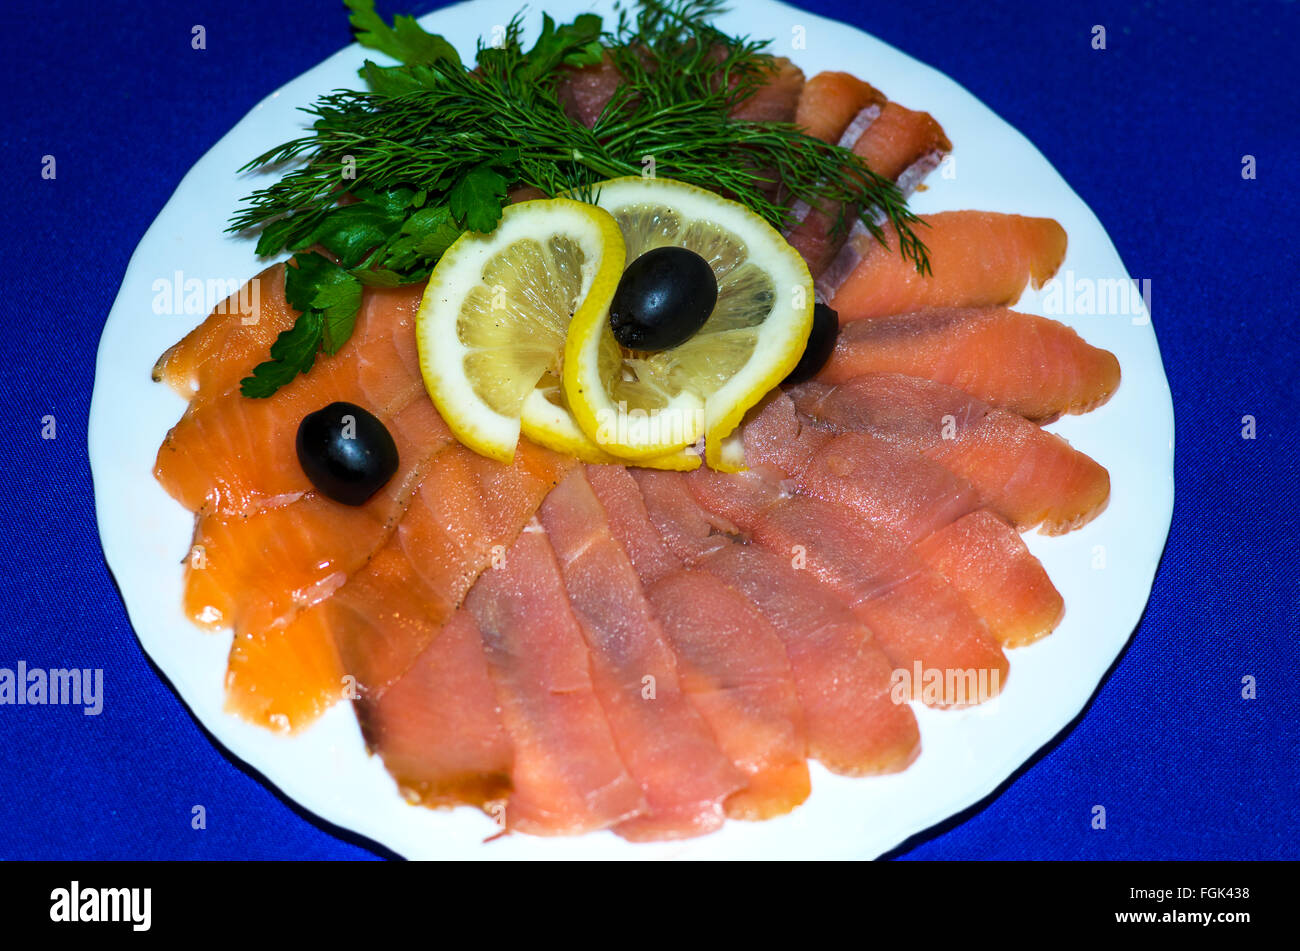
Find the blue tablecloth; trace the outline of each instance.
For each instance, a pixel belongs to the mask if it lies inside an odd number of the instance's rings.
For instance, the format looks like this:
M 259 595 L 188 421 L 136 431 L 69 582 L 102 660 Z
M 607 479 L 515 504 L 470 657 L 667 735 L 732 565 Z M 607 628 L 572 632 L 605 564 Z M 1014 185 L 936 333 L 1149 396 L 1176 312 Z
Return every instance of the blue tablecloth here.
M 1300 855 L 1300 748 L 1297 741 L 1296 419 L 1300 257 L 1294 237 L 1300 176 L 1295 91 L 1300 15 L 1295 2 L 1249 5 L 1142 2 L 964 4 L 935 0 L 872 4 L 818 0 L 808 7 L 858 25 L 953 77 L 1029 137 L 1100 216 L 1133 276 L 1152 281 L 1153 313 L 1177 412 L 1177 501 L 1172 532 L 1146 616 L 1085 714 L 987 800 L 897 851 L 905 858 L 1294 858 Z M 0 106 L 10 191 L 0 245 L 6 282 L 0 386 L 8 447 L 0 454 L 7 522 L 0 552 L 0 665 L 104 668 L 112 701 L 94 718 L 75 708 L 0 707 L 0 858 L 368 858 L 380 853 L 313 821 L 220 752 L 159 677 L 133 636 L 98 543 L 86 454 L 86 419 L 100 329 L 132 250 L 187 169 L 259 99 L 350 41 L 343 10 L 333 2 L 235 0 L 198 6 L 53 0 L 7 18 L 1 43 L 8 76 Z M 385 12 L 427 12 L 434 5 L 384 2 Z M 1107 830 L 1090 828 L 1092 805 L 1107 806 Z M 207 27 L 207 51 L 190 48 L 194 23 Z M 207 829 L 191 829 L 191 806 L 206 806 Z M 1105 51 L 1090 48 L 1094 24 L 1108 30 Z M 1257 678 L 1257 699 L 1240 697 L 1245 674 Z M 1240 438 L 1245 415 L 1257 419 L 1257 439 Z M 56 156 L 57 178 L 41 178 L 44 155 Z M 1257 178 L 1243 179 L 1243 155 L 1256 156 Z M 56 439 L 41 438 L 47 415 L 55 419 Z

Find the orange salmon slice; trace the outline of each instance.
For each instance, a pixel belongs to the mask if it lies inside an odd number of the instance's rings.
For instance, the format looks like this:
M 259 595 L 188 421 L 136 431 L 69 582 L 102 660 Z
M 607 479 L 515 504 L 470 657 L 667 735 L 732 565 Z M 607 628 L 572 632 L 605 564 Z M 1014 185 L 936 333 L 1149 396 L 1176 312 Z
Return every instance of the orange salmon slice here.
M 681 474 L 635 469 L 634 478 L 643 495 L 646 510 L 664 541 L 692 565 L 715 577 L 750 601 L 770 624 L 784 644 L 803 712 L 809 754 L 831 771 L 846 775 L 866 775 L 893 772 L 905 768 L 919 752 L 919 731 L 911 709 L 891 697 L 891 666 L 868 630 L 840 602 L 803 571 L 793 569 L 789 560 L 710 529 L 710 516 L 698 507 Z
M 943 690 L 922 697 L 919 684 L 913 684 L 915 697 L 940 706 L 965 706 L 991 699 L 1002 688 L 1009 670 L 1006 658 L 981 621 L 956 591 L 903 543 L 857 519 L 842 508 L 811 498 L 783 493 L 780 473 L 758 467 L 737 476 L 702 470 L 686 480 L 700 505 L 743 527 L 761 547 L 787 558 L 838 596 L 873 633 L 877 642 L 895 667 L 910 671 L 916 665 L 945 677 Z M 947 679 L 948 672 L 974 671 L 987 692 L 968 696 L 956 681 Z
M 297 459 L 295 437 L 301 418 L 339 400 L 361 405 L 391 427 L 394 417 L 417 400 L 427 401 L 417 359 L 414 324 L 421 296 L 421 288 L 368 289 L 352 337 L 333 358 L 321 358 L 309 374 L 300 375 L 267 399 L 246 398 L 234 388 L 209 398 L 203 389 L 161 444 L 153 473 L 166 490 L 187 508 L 246 514 L 295 499 L 312 488 Z
M 794 122 L 808 134 L 827 142 L 837 142 L 853 120 L 862 110 L 874 105 L 878 107 L 885 105 L 886 97 L 871 85 L 846 72 L 825 71 L 812 76 L 804 85 L 798 102 Z
M 1040 563 L 1009 524 L 987 509 L 980 509 L 937 531 L 917 545 L 917 551 L 928 564 L 942 575 L 974 605 L 994 636 L 1005 648 L 1022 646 L 1049 634 L 1059 624 L 1064 612 L 1064 601 Z
M 348 675 L 351 697 L 375 701 L 404 675 L 462 601 L 475 579 L 509 546 L 572 461 L 524 441 L 508 467 L 454 444 L 433 459 L 395 532 L 384 545 L 331 596 L 299 613 L 287 626 L 244 629 L 232 648 L 227 686 L 227 707 L 252 721 L 295 730 L 311 722 L 342 694 L 343 674 Z M 296 669 L 272 661 L 288 650 L 319 660 Z
M 465 601 L 479 628 L 502 719 L 514 751 L 510 793 L 504 812 L 506 829 L 540 835 L 576 834 L 613 827 L 647 810 L 640 786 L 632 779 L 620 755 L 593 682 L 589 652 L 567 596 L 557 560 L 544 532 L 534 522 L 514 543 L 497 566 L 484 573 Z
M 787 813 L 807 798 L 810 790 L 803 716 L 792 671 L 780 636 L 745 598 L 708 573 L 687 569 L 670 553 L 650 521 L 635 480 L 625 468 L 617 466 L 588 466 L 585 474 L 607 517 L 611 531 L 627 553 L 676 656 L 683 689 L 707 722 L 724 753 L 746 777 L 746 787 L 729 796 L 724 805 L 728 817 L 755 820 Z
M 558 558 L 568 596 L 589 648 L 593 683 L 624 761 L 645 795 L 647 812 L 614 827 L 618 834 L 632 841 L 675 839 L 703 834 L 717 829 L 724 819 L 723 801 L 745 785 L 745 777 L 721 751 L 706 722 L 686 696 L 674 654 L 623 549 L 610 533 L 605 514 L 581 468 L 575 468 L 547 498 L 538 514 Z
M 898 236 L 891 226 L 886 227 L 883 245 L 873 239 L 851 242 L 818 284 L 842 322 L 911 312 L 930 307 L 989 307 L 1013 304 L 1031 282 L 1037 289 L 1054 275 L 1064 259 L 1067 241 L 1065 231 L 1055 220 L 979 211 L 952 211 L 927 216 L 917 233 L 928 249 L 932 274 L 923 277 L 912 262 L 898 253 Z
M 896 103 L 871 100 L 861 109 L 839 136 L 839 145 L 849 149 L 862 158 L 873 172 L 898 184 L 904 195 L 909 194 L 952 148 L 941 127 L 929 114 L 910 110 Z M 804 258 L 813 276 L 820 279 L 828 272 L 850 267 L 875 238 L 857 217 L 858 207 L 824 202 L 810 208 L 799 201 L 790 209 L 799 222 L 787 233 L 787 239 Z
M 369 748 L 379 755 L 408 801 L 435 808 L 467 804 L 481 807 L 508 798 L 512 787 L 513 749 L 498 712 L 497 695 L 483 651 L 480 632 L 470 612 L 462 609 L 451 617 L 416 660 L 409 672 L 376 700 L 359 700 L 355 707 Z
M 832 357 L 816 378 L 827 383 L 839 383 L 867 373 L 893 373 L 919 377 L 954 386 L 991 404 L 1037 421 L 1050 421 L 1065 413 L 1085 413 L 1107 401 L 1119 386 L 1120 364 L 1111 352 L 1088 345 L 1073 329 L 1053 320 L 1001 308 L 981 309 L 936 308 L 909 314 L 853 321 L 840 332 Z
M 153 380 L 166 384 L 188 400 L 218 396 L 232 390 L 256 363 L 264 359 L 279 333 L 292 327 L 298 316 L 284 297 L 284 263 L 269 266 L 221 304 L 199 325 L 164 353 L 153 367 Z
M 1023 530 L 1038 526 L 1043 534 L 1060 534 L 1083 525 L 1102 512 L 1109 498 L 1110 483 L 1108 471 L 1057 435 L 1044 431 L 1025 418 L 994 407 L 954 387 L 922 379 L 892 374 L 866 374 L 833 386 L 814 381 L 791 388 L 789 394 L 802 413 L 838 431 L 870 433 L 900 448 L 925 454 L 971 482 L 980 493 L 982 502 Z

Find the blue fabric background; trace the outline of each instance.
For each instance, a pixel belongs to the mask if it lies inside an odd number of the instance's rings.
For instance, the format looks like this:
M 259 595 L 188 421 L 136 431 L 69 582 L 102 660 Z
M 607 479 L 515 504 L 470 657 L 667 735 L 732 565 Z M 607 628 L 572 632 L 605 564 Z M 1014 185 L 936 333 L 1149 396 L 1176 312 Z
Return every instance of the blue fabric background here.
M 1028 136 L 1100 216 L 1132 274 L 1153 280 L 1153 312 L 1177 412 L 1177 500 L 1172 533 L 1146 616 L 1085 714 L 984 803 L 899 849 L 904 858 L 1297 858 L 1300 750 L 1297 737 L 1296 417 L 1298 148 L 1295 84 L 1300 14 L 1294 1 L 1251 5 L 1172 3 L 956 3 L 940 0 L 872 4 L 810 0 L 807 7 L 858 25 L 950 75 Z M 75 709 L 0 707 L 0 858 L 370 858 L 380 853 L 316 824 L 216 750 L 141 653 L 103 560 L 94 521 L 85 429 L 99 331 L 133 248 L 187 169 L 259 99 L 350 41 L 342 7 L 327 0 L 237 0 L 147 4 L 54 0 L 7 18 L 1 41 L 6 74 L 0 126 L 8 178 L 0 252 L 5 282 L 0 389 L 7 412 L 0 471 L 6 511 L 0 549 L 0 665 L 104 667 L 112 700 L 98 718 Z M 424 13 L 435 4 L 385 1 L 383 11 Z M 1088 826 L 1093 803 L 1108 806 L 1107 831 Z M 207 26 L 207 52 L 190 50 L 190 27 Z M 190 830 L 190 807 L 207 806 L 208 829 Z M 1107 26 L 1107 50 L 1088 46 L 1093 24 Z M 1258 700 L 1239 698 L 1244 674 L 1258 678 Z M 39 177 L 44 154 L 58 157 L 57 180 Z M 1242 155 L 1257 156 L 1258 179 L 1242 180 Z M 56 416 L 57 440 L 40 439 L 41 419 Z M 1258 439 L 1240 439 L 1241 418 L 1258 420 Z

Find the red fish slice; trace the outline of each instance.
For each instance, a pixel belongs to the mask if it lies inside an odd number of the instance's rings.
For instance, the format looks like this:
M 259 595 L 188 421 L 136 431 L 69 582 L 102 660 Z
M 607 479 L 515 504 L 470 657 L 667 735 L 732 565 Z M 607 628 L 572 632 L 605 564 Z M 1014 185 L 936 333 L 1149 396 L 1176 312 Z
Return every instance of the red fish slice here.
M 967 705 L 987 700 L 1000 691 L 1008 672 L 1007 660 L 983 623 L 955 590 L 904 544 L 840 508 L 817 499 L 783 493 L 780 473 L 758 467 L 736 476 L 701 469 L 686 480 L 700 505 L 740 526 L 764 548 L 783 557 L 837 594 L 874 633 L 876 640 L 894 665 L 910 672 L 917 664 L 925 671 L 937 671 L 944 679 L 943 691 L 923 698 L 940 706 Z M 953 677 L 969 672 L 978 679 L 980 691 L 968 694 Z
M 916 552 L 949 581 L 1000 642 L 1015 645 L 1049 632 L 1059 620 L 1061 599 L 1039 561 L 1030 553 L 1012 526 L 985 509 L 985 517 L 974 517 L 982 502 L 975 486 L 940 463 L 867 433 L 834 433 L 820 429 L 796 412 L 792 401 L 783 395 L 770 398 L 744 425 L 746 460 L 755 465 L 774 465 L 791 478 L 801 493 L 844 507 L 866 521 L 915 546 Z
M 802 89 L 793 121 L 810 135 L 828 142 L 837 142 L 856 116 L 870 106 L 882 107 L 887 98 L 871 85 L 846 72 L 823 71 L 808 79 Z
M 332 593 L 390 537 L 432 459 L 453 440 L 431 402 L 423 400 L 413 403 L 390 427 L 399 451 L 399 468 L 389 482 L 361 507 L 343 506 L 312 491 L 290 504 L 245 517 L 235 514 L 201 514 L 196 526 L 192 553 L 187 561 L 185 603 L 186 614 L 201 625 L 212 627 L 231 625 L 238 630 L 267 630 L 282 626 L 298 612 Z
M 788 390 L 800 412 L 841 431 L 869 432 L 894 444 L 927 455 L 969 480 L 979 491 L 984 502 L 1023 531 L 1038 525 L 1044 534 L 1060 534 L 1087 523 L 1104 509 L 1109 496 L 1109 475 L 1103 467 L 1058 436 L 1045 431 L 1022 417 L 993 407 L 953 387 L 921 379 L 890 374 L 867 374 L 834 386 L 811 381 Z
M 838 143 L 862 158 L 873 172 L 898 184 L 904 195 L 910 194 L 925 176 L 939 164 L 952 147 L 939 124 L 927 113 L 913 111 L 892 102 L 871 102 L 864 107 L 842 133 Z M 834 203 L 822 203 L 812 208 L 798 202 L 791 210 L 800 223 L 789 231 L 787 239 L 804 258 L 815 279 L 832 269 L 849 267 L 846 261 L 856 262 L 865 249 L 865 244 L 876 240 L 856 217 L 859 209 Z M 864 250 L 844 250 L 848 244 Z
M 465 601 L 478 626 L 505 727 L 513 748 L 512 789 L 504 811 L 506 829 L 541 835 L 577 834 L 616 826 L 645 811 L 645 796 L 624 765 L 592 681 L 589 652 L 579 623 L 572 611 L 555 554 L 536 522 L 521 534 L 496 567 L 484 573 Z
M 940 529 L 916 545 L 917 553 L 962 594 L 986 623 L 994 637 L 1005 647 L 1023 646 L 1049 633 L 1059 624 L 1064 612 L 1064 601 L 1039 562 L 1009 525 L 988 509 L 979 509 Z
M 840 383 L 866 373 L 898 373 L 952 385 L 985 401 L 1037 421 L 1049 421 L 1064 413 L 1084 413 L 1106 402 L 1119 386 L 1120 367 L 1113 353 L 1089 345 L 1073 329 L 1050 319 L 999 308 L 983 309 L 936 308 L 919 312 L 850 322 L 840 331 L 832 357 L 816 378 L 827 383 Z
M 154 472 L 163 487 L 187 508 L 245 514 L 289 501 L 312 489 L 297 460 L 294 441 L 301 418 L 338 400 L 361 405 L 392 427 L 393 419 L 417 400 L 427 401 L 419 368 L 414 329 L 422 288 L 368 289 L 352 336 L 336 356 L 320 360 L 309 374 L 299 376 L 267 399 L 245 398 L 235 388 L 211 397 L 204 388 L 160 446 Z M 211 335 L 219 337 L 223 324 L 216 324 Z M 228 364 L 238 358 L 223 357 Z
M 376 700 L 359 700 L 355 709 L 369 748 L 381 758 L 407 800 L 434 808 L 469 804 L 482 807 L 510 796 L 515 752 L 500 717 L 497 694 L 482 647 L 480 631 L 470 612 L 463 609 L 442 625 L 406 675 Z M 417 623 L 418 614 L 407 621 Z
M 646 510 L 666 543 L 691 564 L 726 583 L 756 606 L 784 642 L 802 707 L 810 755 L 834 772 L 849 775 L 886 773 L 904 769 L 919 752 L 919 732 L 911 709 L 891 696 L 891 666 L 869 632 L 835 597 L 785 559 L 717 532 L 690 493 L 681 474 L 634 469 L 635 480 L 643 495 Z
M 923 276 L 917 272 L 914 262 L 898 254 L 898 238 L 892 227 L 885 227 L 885 245 L 873 240 L 850 243 L 818 282 L 818 288 L 843 322 L 915 311 L 926 307 L 986 307 L 1013 304 L 1029 283 L 1039 288 L 1056 273 L 1066 254 L 1066 233 L 1055 220 L 976 211 L 954 211 L 928 215 L 917 234 L 927 247 L 932 274 Z
M 460 603 L 478 575 L 505 551 L 573 461 L 524 441 L 509 466 L 479 456 L 459 445 L 449 446 L 430 466 L 393 535 L 329 597 L 303 611 L 285 626 L 259 628 L 241 624 L 231 654 L 227 686 L 228 706 L 248 719 L 294 730 L 309 722 L 339 697 L 342 673 L 350 675 L 350 695 L 374 700 L 402 677 Z M 284 654 L 316 661 L 295 668 L 273 662 Z
M 556 96 L 568 116 L 580 125 L 591 129 L 624 80 L 607 52 L 600 62 L 572 70 L 557 86 Z M 771 121 L 788 122 L 794 119 L 804 82 L 803 72 L 786 57 L 774 57 L 772 61 L 772 70 L 764 83 L 732 112 L 734 118 L 755 121 Z
M 279 333 L 292 327 L 298 316 L 284 297 L 284 263 L 267 268 L 221 304 L 198 326 L 164 353 L 153 367 L 153 380 L 165 383 L 189 401 L 202 394 L 205 398 L 226 393 L 236 387 L 240 379 L 248 374 L 256 363 L 263 360 Z
M 782 639 L 748 601 L 711 574 L 683 568 L 680 561 L 668 551 L 648 517 L 635 481 L 622 466 L 587 466 L 587 477 L 608 518 L 611 530 L 627 552 L 646 590 L 646 595 L 676 655 L 682 687 L 711 728 L 719 746 L 745 776 L 748 784 L 725 800 L 726 815 L 733 818 L 762 819 L 788 812 L 805 800 L 811 787 L 806 763 L 807 745 L 795 681 Z
M 644 814 L 619 825 L 615 832 L 634 841 L 673 839 L 702 834 L 718 828 L 724 819 L 723 801 L 745 785 L 745 778 L 717 746 L 709 727 L 684 694 L 675 656 L 647 600 L 627 555 L 611 534 L 607 520 L 581 469 L 576 467 L 547 498 L 538 514 L 560 561 L 564 584 L 590 650 L 592 678 L 618 747 L 631 775 L 641 786 L 648 806 Z

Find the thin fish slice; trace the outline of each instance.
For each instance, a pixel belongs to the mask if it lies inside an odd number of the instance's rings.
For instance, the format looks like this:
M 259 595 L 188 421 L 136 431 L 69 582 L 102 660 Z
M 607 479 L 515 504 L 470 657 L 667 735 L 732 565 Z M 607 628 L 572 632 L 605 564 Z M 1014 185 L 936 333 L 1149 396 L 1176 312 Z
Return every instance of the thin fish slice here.
M 811 791 L 802 711 L 784 645 L 774 629 L 743 597 L 708 573 L 682 570 L 662 578 L 647 589 L 646 595 L 676 654 L 683 690 L 708 724 L 721 749 L 744 776 L 747 783 L 725 801 L 726 815 L 736 819 L 761 820 L 788 813 L 805 800 Z
M 461 609 L 444 624 L 429 622 L 436 632 L 407 674 L 376 700 L 362 699 L 356 703 L 356 712 L 369 748 L 378 755 L 408 801 L 430 807 L 449 807 L 466 804 L 482 807 L 507 798 L 512 790 L 513 747 L 501 720 L 499 701 L 483 650 L 480 632 L 469 610 Z
M 780 473 L 758 467 L 736 476 L 701 470 L 687 481 L 700 504 L 742 527 L 762 547 L 785 558 L 835 593 L 872 632 L 888 658 L 898 669 L 937 671 L 944 681 L 942 691 L 923 697 L 914 678 L 914 697 L 939 706 L 964 706 L 982 702 L 999 693 L 1008 673 L 1007 660 L 983 623 L 955 590 L 903 543 L 855 518 L 839 506 L 782 491 Z M 966 691 L 972 677 L 979 689 Z
M 218 396 L 237 387 L 239 380 L 267 355 L 278 334 L 292 327 L 298 315 L 284 297 L 284 263 L 278 263 L 267 268 L 216 307 L 199 325 L 164 353 L 153 367 L 153 380 L 166 384 L 188 400 Z
M 806 798 L 811 787 L 806 763 L 807 745 L 794 677 L 780 636 L 747 600 L 710 573 L 687 569 L 667 548 L 650 520 L 634 477 L 622 466 L 587 466 L 588 481 L 607 514 L 611 530 L 629 556 L 675 654 L 684 691 L 708 723 L 722 750 L 745 776 L 748 784 L 725 801 L 726 814 L 735 819 L 762 819 L 789 812 Z
M 567 115 L 579 124 L 591 129 L 624 80 L 607 52 L 600 62 L 568 71 L 556 88 L 557 98 Z M 777 57 L 772 60 L 773 69 L 766 82 L 732 113 L 735 118 L 756 121 L 771 121 L 788 122 L 794 119 L 804 83 L 804 74 L 787 57 Z
M 648 810 L 614 829 L 620 835 L 633 841 L 676 839 L 714 832 L 724 820 L 723 801 L 745 785 L 745 778 L 722 752 L 705 721 L 685 695 L 673 650 L 656 619 L 627 555 L 611 534 L 605 513 L 580 468 L 574 469 L 543 503 L 538 516 L 558 557 L 570 601 L 590 650 L 592 679 L 624 762 L 644 793 Z
M 1037 421 L 1049 421 L 1065 413 L 1084 413 L 1107 401 L 1120 384 L 1120 367 L 1113 353 L 1089 345 L 1071 328 L 1049 319 L 1001 308 L 979 309 L 936 308 L 908 314 L 855 321 L 843 327 L 830 360 L 816 378 L 827 383 L 840 383 L 866 373 L 895 373 L 924 378 L 954 386 L 991 404 Z
M 362 506 L 344 506 L 313 491 L 287 505 L 263 511 L 250 517 L 223 513 L 201 514 L 196 525 L 193 547 L 186 566 L 185 611 L 195 622 L 208 627 L 232 626 L 239 631 L 268 631 L 285 625 L 293 616 L 333 593 L 389 539 L 432 459 L 452 442 L 452 436 L 430 401 L 413 402 L 390 426 L 399 452 L 399 468 L 386 485 Z
M 743 595 L 760 611 L 784 643 L 801 704 L 810 755 L 833 772 L 848 775 L 868 775 L 903 770 L 920 751 L 919 732 L 912 710 L 892 696 L 891 665 L 866 628 L 834 597 L 805 572 L 794 569 L 789 560 L 712 530 L 709 516 L 697 504 L 680 474 L 635 470 L 635 479 L 643 494 L 647 512 L 665 540 L 693 564 Z
M 375 700 L 406 672 L 462 601 L 476 577 L 507 549 L 572 460 L 524 442 L 509 466 L 485 459 L 458 445 L 449 446 L 430 466 L 394 534 L 329 597 L 305 609 L 286 624 L 267 628 L 241 627 L 232 647 L 227 682 L 227 707 L 252 721 L 292 730 L 308 725 L 343 693 L 345 672 L 348 697 Z M 278 662 L 284 654 L 303 661 L 296 665 Z
M 794 122 L 808 134 L 827 142 L 837 142 L 856 116 L 869 106 L 883 106 L 887 99 L 880 91 L 847 72 L 823 71 L 808 79 L 801 91 Z
M 498 566 L 484 573 L 465 601 L 479 628 L 490 675 L 495 686 L 503 724 L 513 747 L 512 789 L 504 810 L 505 829 L 539 835 L 572 835 L 616 826 L 645 811 L 646 804 L 640 788 L 629 774 L 618 751 L 606 716 L 593 686 L 589 653 L 581 628 L 572 611 L 556 557 L 541 527 L 534 523 L 519 536 Z
M 154 472 L 162 486 L 187 508 L 250 515 L 258 510 L 292 501 L 312 488 L 297 459 L 295 444 L 297 428 L 303 417 L 339 400 L 362 406 L 387 424 L 417 400 L 427 401 L 419 369 L 413 326 L 420 299 L 420 288 L 368 289 L 353 335 L 336 356 L 321 360 L 309 374 L 299 376 L 266 399 L 242 397 L 237 389 L 193 401 L 160 446 Z
M 936 167 L 943 156 L 952 150 L 952 145 L 938 122 L 928 113 L 909 109 L 895 102 L 888 102 L 882 105 L 876 117 L 849 146 L 855 153 L 865 160 L 869 168 L 878 175 L 893 180 L 900 180 L 909 169 L 921 161 L 927 164 L 926 172 Z M 917 173 L 907 180 L 908 190 L 914 187 L 924 173 Z
M 732 117 L 741 120 L 765 122 L 789 122 L 794 121 L 805 81 L 803 71 L 786 57 L 775 57 L 772 62 L 772 70 L 761 87 L 732 111 Z
M 800 493 L 845 507 L 867 522 L 914 546 L 917 553 L 952 585 L 1001 643 L 1014 647 L 1051 631 L 1059 617 L 1062 601 L 1039 561 L 1030 553 L 1012 526 L 981 506 L 980 495 L 969 481 L 924 455 L 899 447 L 868 433 L 832 434 L 798 414 L 788 396 L 773 396 L 744 426 L 745 458 L 754 465 L 773 464 L 793 480 Z
M 455 612 L 478 577 L 494 563 L 499 562 L 550 491 L 574 464 L 570 459 L 522 440 L 510 466 L 481 456 L 458 444 L 450 447 L 432 464 L 388 544 L 322 607 L 345 667 L 364 696 L 379 696 L 402 677 L 436 631 L 423 625 L 407 626 L 411 602 L 419 606 L 421 616 L 440 624 Z
M 981 509 L 966 515 L 920 541 L 916 547 L 918 554 L 962 594 L 986 623 L 994 637 L 1006 648 L 1024 646 L 1052 632 L 1064 614 L 1064 601 L 1043 568 L 1009 524 L 987 509 Z
M 907 109 L 895 103 L 877 103 L 873 101 L 865 106 L 842 133 L 838 145 L 849 149 L 862 158 L 873 172 L 897 183 L 904 195 L 908 195 L 951 149 L 951 144 L 937 122 L 928 114 Z M 813 276 L 823 283 L 823 275 L 835 268 L 849 268 L 875 239 L 863 223 L 857 219 L 858 208 L 831 203 L 823 203 L 811 208 L 799 203 L 791 209 L 800 224 L 789 231 L 788 239 L 804 258 Z M 863 249 L 853 251 L 847 244 Z
M 790 479 L 800 493 L 852 510 L 857 516 L 911 544 L 981 506 L 979 494 L 971 483 L 935 461 L 919 453 L 904 450 L 869 433 L 836 433 L 820 428 L 797 411 L 792 400 L 784 394 L 775 394 L 744 425 L 745 458 L 748 464 L 774 466 Z
M 1109 497 L 1110 484 L 1108 471 L 1060 437 L 1045 431 L 1023 417 L 995 408 L 956 388 L 926 380 L 892 374 L 867 374 L 834 386 L 813 381 L 793 388 L 789 392 L 800 412 L 840 431 L 866 432 L 906 449 L 924 453 L 970 481 L 978 490 L 984 503 L 1023 531 L 1038 525 L 1043 534 L 1062 534 L 1087 523 L 1104 509 Z
M 841 259 L 829 269 L 818 287 L 843 322 L 915 311 L 929 307 L 987 307 L 1014 304 L 1029 283 L 1039 288 L 1057 271 L 1066 253 L 1066 233 L 1055 220 L 979 211 L 951 211 L 925 216 L 926 226 L 917 233 L 928 249 L 932 274 L 922 277 L 911 260 L 898 253 L 898 238 L 892 227 L 885 228 L 885 245 L 873 240 L 859 244 L 860 259 L 847 264 Z

